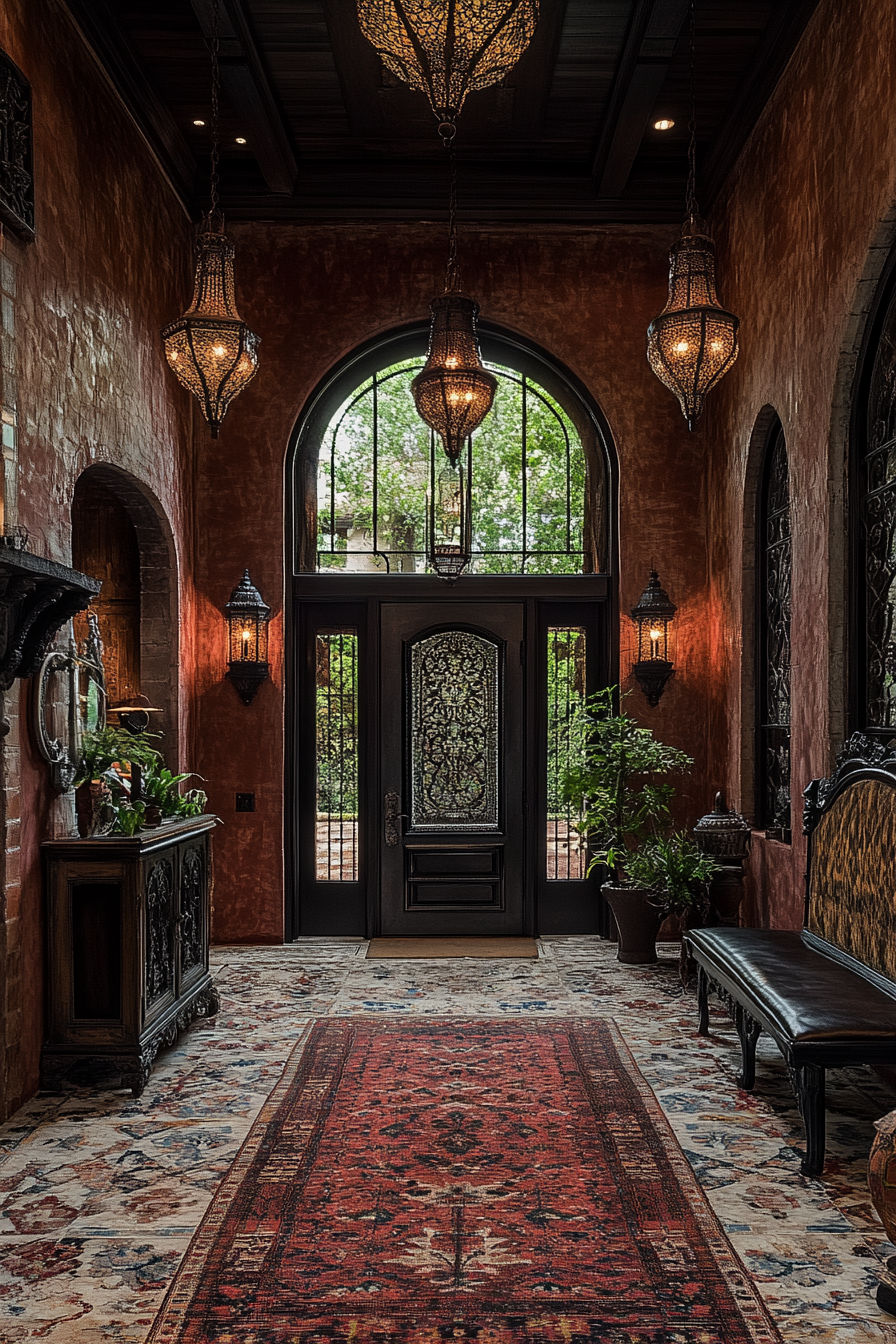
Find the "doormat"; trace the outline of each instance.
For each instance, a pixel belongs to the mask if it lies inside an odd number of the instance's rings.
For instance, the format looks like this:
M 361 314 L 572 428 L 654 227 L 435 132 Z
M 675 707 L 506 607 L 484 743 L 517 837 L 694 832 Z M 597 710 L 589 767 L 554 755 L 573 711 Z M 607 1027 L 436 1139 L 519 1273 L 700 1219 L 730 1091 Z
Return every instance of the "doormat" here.
M 538 947 L 534 938 L 515 937 L 395 937 L 371 939 L 366 956 L 370 959 L 418 959 L 441 958 L 511 958 L 538 959 Z
M 494 1344 L 587 1344 L 781 1344 L 781 1337 L 702 1193 L 651 1091 L 612 1022 L 568 1019 L 533 1023 L 452 1019 L 403 1022 L 329 1017 L 309 1025 L 195 1235 L 146 1344 L 343 1344 L 436 1344 L 448 1340 Z

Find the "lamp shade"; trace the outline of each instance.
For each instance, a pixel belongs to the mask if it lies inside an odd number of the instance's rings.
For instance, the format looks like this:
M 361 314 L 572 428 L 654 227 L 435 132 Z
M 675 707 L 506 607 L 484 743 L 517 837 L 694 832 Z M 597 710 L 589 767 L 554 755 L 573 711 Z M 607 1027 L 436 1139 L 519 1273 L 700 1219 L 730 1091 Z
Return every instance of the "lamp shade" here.
M 412 382 L 412 391 L 418 412 L 424 421 L 440 435 L 446 454 L 452 462 L 457 462 L 467 438 L 481 423 L 491 408 L 497 386 L 497 379 L 481 366 L 475 322 L 479 307 L 475 300 L 458 294 L 445 294 L 433 300 L 431 307 L 432 318 L 429 350 L 425 366 Z
M 677 397 L 691 431 L 702 411 L 706 394 L 725 374 L 737 358 L 738 319 L 722 307 L 718 300 L 715 287 L 715 250 L 711 239 L 697 220 L 689 220 L 670 254 L 669 298 L 663 312 L 649 325 L 647 341 L 648 360 L 655 374 Z
M 533 36 L 538 16 L 538 0 L 358 0 L 358 14 L 362 32 L 374 46 L 387 69 L 412 88 L 425 92 L 435 114 L 443 121 L 454 121 L 468 93 L 499 82 L 520 58 Z
M 242 579 L 233 591 L 230 599 L 224 608 L 228 623 L 229 662 L 267 663 L 268 645 L 268 621 L 270 617 L 270 608 L 265 604 L 246 569 Z
M 198 399 L 214 439 L 230 403 L 256 374 L 258 362 L 257 349 L 259 339 L 240 318 L 236 308 L 234 276 L 234 244 L 224 232 L 222 217 L 218 214 L 206 218 L 197 239 L 197 262 L 192 306 L 183 316 L 163 329 L 162 334 L 167 361 L 175 376 Z

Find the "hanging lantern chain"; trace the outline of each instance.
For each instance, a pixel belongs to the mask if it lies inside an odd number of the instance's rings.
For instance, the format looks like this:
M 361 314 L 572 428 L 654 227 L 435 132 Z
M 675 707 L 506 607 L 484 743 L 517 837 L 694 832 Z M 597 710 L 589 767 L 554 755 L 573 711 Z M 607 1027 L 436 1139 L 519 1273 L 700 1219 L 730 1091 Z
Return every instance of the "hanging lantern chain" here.
M 696 40 L 696 9 L 695 0 L 690 0 L 689 9 L 689 57 L 690 105 L 687 194 L 686 199 L 686 213 L 689 220 L 694 222 L 699 214 L 696 195 L 696 96 L 695 54 Z
M 213 26 L 211 50 L 212 60 L 212 83 L 211 87 L 212 129 L 210 190 L 211 205 L 210 211 L 211 217 L 218 213 L 219 187 L 219 98 L 220 76 L 219 70 L 220 24 L 220 15 L 219 0 L 213 0 Z
M 446 140 L 446 146 L 449 152 L 450 172 L 448 227 L 448 257 L 446 270 L 445 293 L 456 293 L 460 290 L 457 241 L 457 166 L 456 153 L 451 140 Z

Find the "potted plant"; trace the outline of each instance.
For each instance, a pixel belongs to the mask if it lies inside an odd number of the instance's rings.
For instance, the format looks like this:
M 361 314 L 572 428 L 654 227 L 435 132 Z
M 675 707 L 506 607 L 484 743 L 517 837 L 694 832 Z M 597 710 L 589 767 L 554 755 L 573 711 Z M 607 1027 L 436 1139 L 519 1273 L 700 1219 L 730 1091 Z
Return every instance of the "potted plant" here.
M 208 799 L 200 788 L 181 792 L 181 783 L 192 777 L 187 774 L 176 775 L 167 769 L 150 733 L 135 733 L 119 728 L 108 727 L 83 734 L 81 767 L 75 781 L 80 835 L 105 833 L 109 831 L 130 835 L 145 827 L 159 825 L 166 818 L 200 816 Z M 140 767 L 140 797 L 132 796 L 132 768 L 135 764 Z M 97 825 L 97 808 L 102 808 L 102 825 Z
M 561 791 L 580 814 L 591 854 L 588 872 L 601 865 L 610 871 L 601 893 L 612 909 L 619 933 L 618 961 L 628 964 L 646 964 L 657 961 L 655 938 L 665 917 L 705 898 L 705 882 L 716 867 L 683 832 L 671 831 L 670 804 L 676 789 L 665 777 L 685 772 L 694 762 L 687 753 L 659 742 L 652 732 L 615 707 L 616 688 L 607 688 L 588 698 L 582 711 L 583 750 L 564 774 Z
M 628 856 L 625 873 L 632 882 L 650 893 L 648 899 L 659 909 L 661 920 L 672 914 L 680 918 L 682 930 L 703 926 L 710 911 L 709 883 L 719 870 L 719 865 L 713 857 L 702 852 L 697 844 L 683 831 L 675 831 L 668 835 L 657 835 Z M 683 984 L 687 984 L 690 968 L 686 947 L 682 940 L 680 960 L 680 976 Z

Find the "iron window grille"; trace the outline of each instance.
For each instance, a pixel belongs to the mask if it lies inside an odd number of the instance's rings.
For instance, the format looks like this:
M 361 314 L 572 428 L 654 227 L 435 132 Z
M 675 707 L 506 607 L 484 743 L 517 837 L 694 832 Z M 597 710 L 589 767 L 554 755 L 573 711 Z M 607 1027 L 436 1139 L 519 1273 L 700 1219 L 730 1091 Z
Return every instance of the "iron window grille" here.
M 788 842 L 791 838 L 791 668 L 792 538 L 788 458 L 782 426 L 777 421 L 771 432 L 766 452 L 760 496 L 758 549 L 760 554 L 760 606 L 758 626 L 760 632 L 757 815 L 768 836 Z

